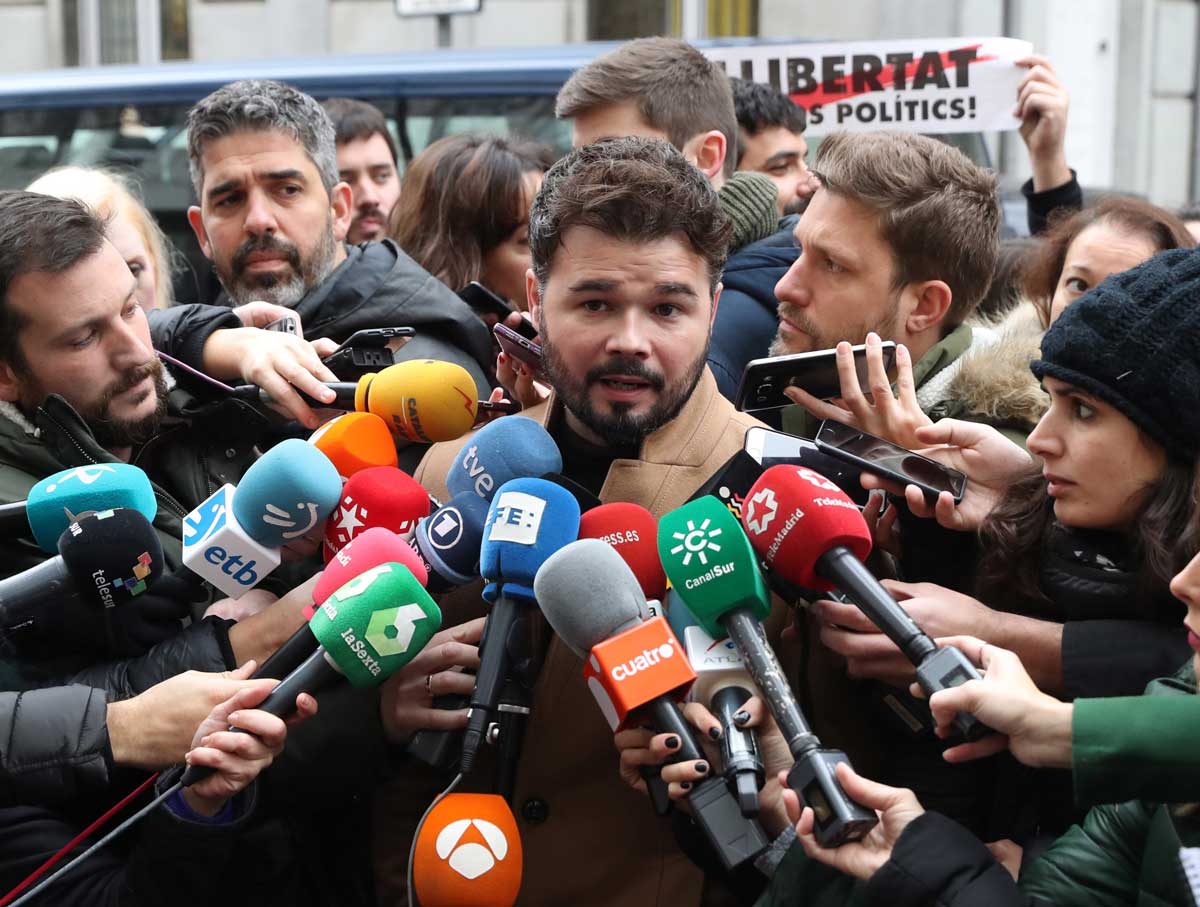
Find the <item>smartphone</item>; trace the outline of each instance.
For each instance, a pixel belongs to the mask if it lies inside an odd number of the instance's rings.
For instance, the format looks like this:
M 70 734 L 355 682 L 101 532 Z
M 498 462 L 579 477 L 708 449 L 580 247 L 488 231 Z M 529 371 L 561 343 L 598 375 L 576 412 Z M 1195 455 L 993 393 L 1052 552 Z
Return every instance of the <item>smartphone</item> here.
M 493 329 L 497 341 L 504 352 L 532 368 L 536 378 L 541 379 L 543 375 L 542 368 L 542 353 L 540 345 L 533 341 L 522 336 L 517 332 L 502 323 L 497 323 Z
M 477 402 L 477 411 L 482 414 L 485 413 L 496 412 L 508 415 L 520 412 L 522 408 L 519 402 L 508 400 L 494 401 L 481 400 Z
M 792 355 L 752 360 L 746 366 L 734 400 L 736 410 L 747 411 L 780 408 L 793 403 L 783 392 L 788 387 L 800 387 L 816 397 L 826 399 L 840 396 L 841 390 L 835 348 Z M 868 388 L 868 376 L 865 344 L 852 347 L 858 379 L 861 387 Z M 891 371 L 895 358 L 895 342 L 885 340 L 881 345 L 885 369 Z
M 485 287 L 477 281 L 471 281 L 467 286 L 458 291 L 458 295 L 474 311 L 480 315 L 493 315 L 501 322 L 515 311 L 507 301 Z
M 290 312 L 289 314 L 266 325 L 264 330 L 281 332 L 292 334 L 298 336 L 302 336 L 302 332 L 300 328 L 300 318 L 296 313 Z
M 414 337 L 415 331 L 410 327 L 390 327 L 356 331 L 331 354 L 323 360 L 325 365 L 342 380 L 356 380 L 367 373 L 387 367 L 395 363 L 394 354 Z
M 961 502 L 967 480 L 965 474 L 877 437 L 832 420 L 824 420 L 818 430 L 815 441 L 819 451 L 854 465 L 863 470 L 904 485 L 911 484 L 921 488 L 927 499 L 934 501 L 942 491 L 950 491 L 956 503 Z
M 821 451 L 813 441 L 781 432 L 759 427 L 751 427 L 745 434 L 744 451 L 764 469 L 777 465 L 795 465 L 810 468 L 834 482 L 851 497 L 860 508 L 866 506 L 869 498 L 869 491 L 863 488 L 860 481 L 861 469 L 843 460 L 835 458 Z

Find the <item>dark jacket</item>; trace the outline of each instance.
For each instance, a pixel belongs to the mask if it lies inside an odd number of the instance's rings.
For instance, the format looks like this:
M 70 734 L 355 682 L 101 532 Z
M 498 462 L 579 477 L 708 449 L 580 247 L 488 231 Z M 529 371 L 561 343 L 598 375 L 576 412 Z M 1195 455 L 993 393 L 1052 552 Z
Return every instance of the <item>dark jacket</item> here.
M 1083 208 L 1083 192 L 1077 180 L 1075 171 L 1071 169 L 1071 178 L 1067 183 L 1038 192 L 1034 191 L 1032 178 L 1028 180 L 1021 186 L 1021 191 L 1026 200 L 1029 235 L 1036 236 L 1044 232 L 1057 212 L 1062 216 L 1068 216 Z
M 775 286 L 799 256 L 800 251 L 792 233 L 799 216 L 792 215 L 780 221 L 780 229 L 772 235 L 736 250 L 729 255 L 723 275 L 723 288 L 714 322 L 708 362 L 723 397 L 733 399 L 746 364 L 753 359 L 765 357 L 778 329 L 778 301 L 775 295 Z
M 482 400 L 494 384 L 494 355 L 490 333 L 473 311 L 450 289 L 419 266 L 390 240 L 347 246 L 347 257 L 328 277 L 291 307 L 301 316 L 306 339 L 329 338 L 341 343 L 356 331 L 370 328 L 411 326 L 417 335 L 395 355 L 398 361 L 435 359 L 458 363 L 468 371 L 476 383 Z M 154 346 L 198 369 L 204 341 L 216 329 L 241 326 L 225 306 L 198 305 L 177 306 L 150 319 Z

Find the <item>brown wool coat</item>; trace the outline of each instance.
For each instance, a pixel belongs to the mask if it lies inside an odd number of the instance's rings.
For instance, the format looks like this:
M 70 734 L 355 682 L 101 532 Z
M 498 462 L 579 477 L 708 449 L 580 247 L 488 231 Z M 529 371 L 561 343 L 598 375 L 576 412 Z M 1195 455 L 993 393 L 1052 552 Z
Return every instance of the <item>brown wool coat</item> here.
M 691 907 L 702 903 L 702 873 L 678 850 L 668 821 L 655 816 L 646 798 L 620 780 L 612 734 L 581 679 L 581 661 L 556 638 L 551 640 L 536 688 L 518 772 L 514 808 L 524 850 L 524 871 L 519 907 L 609 907 L 626 904 L 641 907 Z M 745 431 L 762 423 L 737 411 L 720 395 L 707 367 L 691 398 L 674 421 L 645 439 L 639 460 L 616 460 L 599 495 L 603 502 L 629 501 L 643 505 L 657 518 L 687 501 L 743 444 Z M 382 905 L 402 904 L 405 862 L 415 822 L 438 788 L 433 776 L 411 760 L 377 800 L 375 818 L 375 860 Z M 451 465 L 470 437 L 432 446 L 414 476 L 435 497 L 445 499 L 444 477 Z M 486 613 L 478 583 L 442 598 L 443 626 L 450 626 Z M 460 790 L 485 789 L 492 766 L 484 760 Z M 530 822 L 521 808 L 531 801 L 542 801 L 548 810 L 543 822 Z M 553 400 L 521 414 L 548 425 L 555 405 Z

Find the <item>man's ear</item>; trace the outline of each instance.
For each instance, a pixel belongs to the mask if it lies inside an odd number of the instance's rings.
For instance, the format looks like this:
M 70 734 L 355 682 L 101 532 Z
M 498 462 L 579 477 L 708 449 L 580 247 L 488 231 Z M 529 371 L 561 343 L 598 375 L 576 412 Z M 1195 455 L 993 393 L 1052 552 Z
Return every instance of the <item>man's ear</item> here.
M 20 400 L 19 384 L 16 373 L 8 362 L 0 360 L 0 401 L 11 403 L 16 403 Z
M 693 137 L 684 147 L 685 156 L 692 160 L 695 166 L 711 180 L 722 176 L 725 159 L 728 150 L 725 135 L 718 130 L 711 130 Z
M 536 276 L 531 268 L 526 270 L 526 285 L 528 312 L 535 326 L 540 325 L 540 309 L 541 305 L 540 290 Z
M 352 189 L 345 181 L 337 183 L 332 189 L 330 196 L 334 238 L 338 242 L 344 242 L 353 219 Z
M 205 257 L 211 260 L 213 258 L 212 250 L 203 221 L 201 209 L 197 206 L 190 206 L 187 211 L 187 219 L 195 235 L 199 245 Z
M 915 302 L 905 318 L 905 328 L 909 335 L 916 335 L 934 329 L 938 329 L 948 314 L 952 301 L 952 291 L 944 281 L 932 280 L 913 284 L 909 288 Z

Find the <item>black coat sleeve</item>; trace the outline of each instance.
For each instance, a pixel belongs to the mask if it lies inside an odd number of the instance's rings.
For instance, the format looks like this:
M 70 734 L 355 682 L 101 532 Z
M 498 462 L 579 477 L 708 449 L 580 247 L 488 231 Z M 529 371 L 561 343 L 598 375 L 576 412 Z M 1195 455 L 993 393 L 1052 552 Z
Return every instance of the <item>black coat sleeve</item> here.
M 1054 212 L 1062 208 L 1068 215 L 1083 208 L 1083 195 L 1074 170 L 1071 170 L 1071 179 L 1062 185 L 1038 192 L 1034 192 L 1032 179 L 1026 181 L 1021 190 L 1027 202 L 1027 218 L 1030 235 L 1037 236 L 1045 231 Z
M 147 313 L 154 348 L 171 356 L 198 370 L 203 371 L 203 349 L 206 341 L 216 330 L 243 327 L 242 323 L 229 307 L 199 304 L 185 304 L 162 310 L 153 310 Z
M 67 802 L 86 792 L 93 792 L 107 786 L 111 761 L 106 722 L 107 698 L 103 690 L 77 685 L 0 693 L 0 806 L 19 804 L 53 804 Z
M 1065 694 L 1068 699 L 1140 695 L 1150 680 L 1172 675 L 1194 655 L 1187 641 L 1187 628 L 1148 621 L 1112 620 L 1070 621 L 1063 625 L 1062 666 Z
M 1009 872 L 996 861 L 981 841 L 961 826 L 938 813 L 926 812 L 909 824 L 895 844 L 890 860 L 873 875 L 866 885 L 865 904 L 881 907 L 904 907 L 933 904 L 943 907 L 1022 907 L 1025 902 Z

